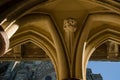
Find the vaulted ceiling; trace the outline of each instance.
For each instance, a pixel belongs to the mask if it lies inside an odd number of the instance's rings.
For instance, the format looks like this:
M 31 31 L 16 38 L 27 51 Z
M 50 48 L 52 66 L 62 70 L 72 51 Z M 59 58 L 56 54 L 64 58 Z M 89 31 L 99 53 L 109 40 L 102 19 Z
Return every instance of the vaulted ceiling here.
M 1 0 L 0 5 L 0 37 L 1 35 L 0 42 L 1 46 L 0 51 L 1 56 L 0 59 L 3 60 L 14 60 L 27 60 L 32 59 L 36 60 L 41 59 L 46 59 L 50 58 L 54 64 L 56 70 L 59 70 L 57 69 L 58 67 L 61 73 L 60 74 L 64 79 L 67 75 L 68 77 L 66 69 L 70 75 L 76 73 L 74 76 L 78 77 L 83 76 L 79 74 L 82 73 L 82 69 L 86 66 L 88 60 L 100 60 L 119 61 L 120 59 L 120 36 L 119 38 L 120 32 L 120 1 L 118 0 Z M 62 73 L 62 71 L 66 72 L 64 76 Z M 80 69 L 81 65 L 83 67 Z M 58 66 L 59 63 L 59 68 Z M 64 68 L 63 66 L 64 63 Z
M 7 18 L 7 21 L 3 24 L 2 25 L 3 28 L 6 29 L 6 26 L 10 24 L 12 21 L 16 20 L 15 24 L 19 25 L 19 29 L 11 39 L 10 44 L 11 42 L 10 46 L 13 47 L 18 44 L 22 45 L 25 43 L 26 45 L 25 41 L 28 42 L 27 40 L 31 39 L 30 42 L 32 42 L 32 39 L 31 36 L 34 36 L 34 38 L 38 38 L 38 37 L 46 43 L 49 43 L 50 47 L 53 47 L 53 50 L 55 50 L 55 44 L 51 33 L 50 26 L 55 26 L 56 31 L 58 32 L 61 40 L 64 46 L 66 44 L 65 41 L 64 36 L 65 38 L 65 33 L 63 27 L 63 23 L 64 19 L 69 18 L 75 18 L 77 22 L 77 30 L 75 33 L 75 39 L 74 44 L 77 44 L 78 36 L 79 38 L 80 34 L 86 32 L 83 32 L 83 28 L 87 25 L 89 18 L 89 16 L 100 14 L 115 14 L 119 15 L 119 1 L 113 1 L 91 0 L 28 0 L 30 1 L 23 0 L 17 1 L 19 0 L 2 0 L 0 4 L 0 10 L 1 14 L 0 18 L 1 22 L 4 18 Z M 107 29 L 109 29 L 120 32 L 119 31 L 120 29 L 118 24 L 96 20 L 91 20 L 90 31 L 88 37 L 88 42 L 94 35 L 95 34 L 104 30 L 107 30 L 104 32 L 108 32 Z M 92 58 L 93 61 L 95 59 L 93 57 L 101 56 L 107 57 L 106 56 L 106 52 L 105 52 L 107 48 L 103 43 L 100 48 L 96 48 L 98 49 L 94 52 L 94 54 Z M 101 49 L 102 48 L 103 48 L 102 51 L 104 52 L 101 52 Z M 35 42 L 34 39 L 33 42 Z M 105 48 L 102 47 L 104 46 Z

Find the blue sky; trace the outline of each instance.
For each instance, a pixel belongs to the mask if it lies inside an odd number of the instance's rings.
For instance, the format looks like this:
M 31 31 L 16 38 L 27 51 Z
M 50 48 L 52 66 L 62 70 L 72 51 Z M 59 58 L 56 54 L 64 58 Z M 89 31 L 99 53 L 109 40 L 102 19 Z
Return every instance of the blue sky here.
M 103 79 L 104 80 L 120 80 L 120 62 L 107 62 L 93 61 L 89 61 L 88 65 L 87 66 L 87 67 L 92 69 L 92 72 L 97 74 L 100 73 L 102 75 Z

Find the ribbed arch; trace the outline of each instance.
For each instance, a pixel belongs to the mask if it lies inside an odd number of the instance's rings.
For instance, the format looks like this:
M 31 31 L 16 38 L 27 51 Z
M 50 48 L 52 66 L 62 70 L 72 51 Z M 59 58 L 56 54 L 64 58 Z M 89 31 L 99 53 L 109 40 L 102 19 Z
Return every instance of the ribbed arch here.
M 99 35 L 99 38 L 97 35 L 97 38 L 92 40 L 93 41 L 90 41 L 86 47 L 85 55 L 86 54 L 84 57 L 84 59 L 85 59 L 83 64 L 84 66 L 83 71 L 84 69 L 84 75 L 86 75 L 86 68 L 89 60 L 92 54 L 96 49 L 98 47 L 104 43 L 108 41 L 113 41 L 120 44 L 120 37 L 115 35 L 112 33 L 107 33 L 104 35 Z
M 18 24 L 19 25 L 19 29 L 18 30 L 11 39 L 11 47 L 14 44 L 16 44 L 12 42 L 12 40 L 16 40 L 14 41 L 17 42 L 17 45 L 21 43 L 19 42 L 20 40 L 17 39 L 16 35 L 20 35 L 22 34 L 21 32 L 25 33 L 24 32 L 24 30 L 28 30 L 29 33 L 26 34 L 29 34 L 34 33 L 34 34 L 32 34 L 33 37 L 32 38 L 36 35 L 33 35 L 36 34 L 40 34 L 35 37 L 38 39 L 37 37 L 39 37 L 39 40 L 38 41 L 42 43 L 42 39 L 43 41 L 43 43 L 47 44 L 46 47 L 48 49 L 54 48 L 54 52 L 56 53 L 51 53 L 56 55 L 56 58 L 54 58 L 58 61 L 58 65 L 60 65 L 56 68 L 59 68 L 56 70 L 59 70 L 58 78 L 59 80 L 59 75 L 61 79 L 64 79 L 68 77 L 69 75 L 69 66 L 67 61 L 67 57 L 65 53 L 63 42 L 61 40 L 60 34 L 53 21 L 50 15 L 42 13 L 31 13 L 29 14 L 24 16 L 17 20 L 14 24 Z M 22 41 L 21 42 L 30 35 L 27 35 L 27 36 L 23 38 L 23 36 L 19 36 L 21 40 Z M 32 28 L 30 28 L 31 24 L 33 25 L 33 31 L 32 29 L 31 31 Z M 44 29 L 41 27 L 45 27 Z M 24 22 L 25 20 L 26 22 L 26 23 Z M 16 38 L 16 39 L 14 38 L 15 36 Z M 62 73 L 65 72 L 65 74 Z M 35 31 L 35 33 L 33 32 Z M 24 33 L 23 35 L 25 35 Z M 34 41 L 36 41 L 35 39 Z M 43 26 L 40 26 L 41 25 Z
M 108 1 L 110 0 L 88 0 L 88 2 L 98 5 L 102 6 L 115 12 L 119 14 L 119 10 L 120 12 L 119 7 L 119 1 L 113 0 Z
M 41 39 L 42 39 L 42 38 L 46 40 L 47 42 L 48 40 L 48 44 L 53 45 L 51 46 L 55 48 L 55 46 L 51 39 L 50 39 L 43 34 L 39 33 L 40 32 L 33 30 L 35 29 L 28 29 L 30 30 L 25 30 L 21 32 L 16 34 L 13 38 L 16 37 L 21 36 L 25 34 L 33 34 L 34 36 L 34 33 L 36 37 L 39 36 L 41 36 L 37 38 Z M 14 44 L 14 43 L 13 42 L 13 44 Z M 11 45 L 12 45 L 12 44 L 11 43 Z
M 17 46 L 16 45 L 21 45 L 26 43 L 31 42 L 38 46 L 38 47 L 42 48 L 46 53 L 49 57 L 53 64 L 54 65 L 56 72 L 58 76 L 58 71 L 57 71 L 58 69 L 57 68 L 58 68 L 58 64 L 57 64 L 58 62 L 57 62 L 57 55 L 55 53 L 56 53 L 54 47 L 52 45 L 48 44 L 50 42 L 43 40 L 40 36 L 34 33 L 30 33 L 23 36 L 21 36 L 22 34 L 18 36 L 17 36 L 14 38 L 15 39 L 15 41 L 11 41 L 11 47 Z M 25 34 L 25 33 L 22 33 Z M 20 37 L 19 36 L 20 36 Z M 38 37 L 39 36 L 39 37 Z M 19 37 L 19 38 L 18 38 Z M 37 57 L 37 56 L 36 56 Z
M 92 36 L 88 38 L 87 43 L 89 43 L 95 39 L 102 35 L 103 36 L 105 34 L 110 34 L 108 33 L 112 34 L 113 32 L 113 34 L 118 36 L 119 34 L 120 36 L 120 32 L 119 31 L 108 28 L 104 29 L 103 29 L 99 31 Z
M 93 38 L 94 36 L 95 38 L 95 35 L 97 36 L 97 38 L 101 37 L 97 35 L 99 35 L 99 31 L 98 34 L 95 34 L 92 35 L 90 39 L 88 38 L 89 34 L 91 31 L 96 31 L 92 29 L 95 27 L 93 26 L 97 26 L 93 24 L 97 23 L 95 22 L 98 22 L 102 24 L 106 24 L 104 23 L 109 24 L 107 23 L 111 24 L 115 24 L 120 25 L 120 15 L 119 15 L 115 13 L 111 13 L 107 12 L 105 13 L 98 13 L 90 14 L 87 19 L 85 23 L 84 27 L 81 34 L 79 34 L 80 36 L 78 42 L 79 40 L 78 44 L 79 43 L 77 48 L 76 59 L 76 74 L 78 74 L 82 73 L 83 78 L 85 79 L 84 75 L 85 76 L 86 75 L 84 70 L 86 69 L 85 67 L 87 66 L 84 66 L 87 61 L 86 59 L 88 58 L 85 56 L 89 54 L 87 53 L 86 52 L 86 48 L 87 46 L 91 46 L 91 44 L 86 44 L 85 46 L 85 43 L 88 43 L 89 39 L 90 41 L 94 41 Z M 103 34 L 101 38 L 108 37 L 106 38 L 111 38 L 111 40 L 113 36 L 110 37 L 109 35 L 105 36 L 103 36 L 107 34 L 108 33 L 104 34 Z M 106 31 L 110 32 L 108 31 L 112 31 L 112 33 L 116 32 L 118 31 L 114 31 L 113 29 L 113 31 L 108 28 L 110 27 L 106 28 L 109 29 Z M 82 66 L 82 70 L 80 71 L 78 71 L 81 64 Z M 98 27 L 96 28 L 98 29 L 101 27 L 97 25 Z M 81 63 L 80 60 L 80 59 L 82 59 Z M 93 48 L 92 51 L 95 49 L 92 47 Z M 85 47 L 85 51 L 83 51 L 84 49 Z M 80 76 L 75 75 L 78 77 Z M 92 43 L 95 44 L 95 42 Z M 117 32 L 116 34 L 118 34 Z M 101 35 L 101 32 L 100 33 Z

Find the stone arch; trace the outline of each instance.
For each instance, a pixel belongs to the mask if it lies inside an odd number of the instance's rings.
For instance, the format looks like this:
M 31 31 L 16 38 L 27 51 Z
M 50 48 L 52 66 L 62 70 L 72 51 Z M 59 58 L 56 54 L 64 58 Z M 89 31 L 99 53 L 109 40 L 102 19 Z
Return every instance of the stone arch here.
M 88 45 L 89 37 L 88 37 L 90 32 L 93 30 L 94 26 L 92 26 L 96 23 L 94 22 L 100 22 L 102 25 L 102 23 L 106 23 L 109 24 L 107 23 L 112 24 L 110 23 L 120 25 L 120 18 L 119 20 L 120 16 L 119 15 L 115 13 L 111 13 L 107 12 L 106 13 L 102 12 L 103 13 L 96 13 L 88 15 L 88 17 L 86 21 L 84 26 L 82 27 L 84 27 L 82 31 L 81 36 L 79 33 L 80 36 L 78 42 L 79 40 L 78 44 L 77 49 L 76 53 L 77 51 L 76 56 L 76 64 L 75 68 L 76 74 L 75 72 L 76 76 L 77 77 L 81 77 L 82 76 L 84 79 L 85 80 L 84 76 L 86 76 L 84 69 L 85 71 L 84 67 L 85 68 L 84 64 L 86 61 L 86 56 L 87 52 L 86 54 L 86 48 Z M 79 69 L 81 65 L 82 69 L 81 70 Z M 85 51 L 82 50 L 85 48 Z M 108 38 L 108 34 L 106 37 Z M 112 37 L 111 35 L 110 39 Z M 81 63 L 80 61 L 81 58 Z M 81 74 L 83 75 L 79 75 L 80 74 Z M 93 34 L 92 36 L 94 36 Z M 113 32 L 114 34 L 114 31 Z
M 119 5 L 119 1 L 105 1 L 99 0 L 95 1 L 93 0 L 89 0 L 88 2 L 101 6 L 102 6 L 108 9 L 112 10 L 112 11 L 117 13 L 120 14 L 119 11 L 120 11 L 119 8 L 118 3 Z
M 57 55 L 56 60 L 58 60 L 58 66 L 59 64 L 58 68 L 59 72 L 58 76 L 59 74 L 58 79 L 60 75 L 61 80 L 62 79 L 65 79 L 69 77 L 69 69 L 67 61 L 67 57 L 65 53 L 65 50 L 62 48 L 64 48 L 62 40 L 60 36 L 60 34 L 50 15 L 42 13 L 31 13 L 29 14 L 28 14 L 24 16 L 17 20 L 16 23 L 17 24 L 19 25 L 19 20 L 21 20 L 19 19 L 24 20 L 24 17 L 28 15 L 32 15 L 31 18 L 32 18 L 33 14 L 34 16 L 37 15 L 36 18 L 38 19 L 31 19 L 32 20 L 30 21 L 37 22 L 38 21 L 42 23 L 40 24 L 44 23 L 40 21 L 42 21 L 42 20 L 42 18 L 38 17 L 38 15 L 44 17 L 44 20 L 43 21 L 46 21 L 47 23 L 48 24 L 44 26 L 48 26 L 46 27 L 49 28 L 49 31 L 46 32 L 50 35 L 49 39 L 47 35 L 43 36 L 47 38 L 47 41 L 51 42 L 53 46 L 51 47 L 54 47 L 56 52 L 55 54 Z M 40 30 L 36 33 L 41 33 L 41 35 L 42 35 L 41 31 L 43 30 Z M 18 27 L 21 28 L 22 28 L 22 24 L 21 26 Z M 29 18 L 28 21 L 30 24 L 29 20 L 30 20 Z M 36 30 L 35 27 L 34 29 Z M 64 75 L 63 73 L 64 71 Z M 19 33 L 19 30 L 18 31 Z
M 53 64 L 55 68 L 55 70 L 57 74 L 58 77 L 58 64 L 56 63 L 58 63 L 57 59 L 57 55 L 55 54 L 56 52 L 54 46 L 48 41 L 44 39 L 42 41 L 42 38 L 44 38 L 39 35 L 35 33 L 37 32 L 33 31 L 31 32 L 29 31 L 27 32 L 21 32 L 23 33 L 16 35 L 18 36 L 13 37 L 14 39 L 15 40 L 11 41 L 11 43 L 10 47 L 13 47 L 17 45 L 21 45 L 26 43 L 31 42 L 33 43 L 44 50 L 49 57 Z M 28 33 L 30 34 L 27 34 Z
M 95 49 L 104 43 L 108 41 L 113 41 L 119 43 L 120 43 L 120 37 L 112 34 L 113 33 L 107 33 L 104 35 L 99 35 L 99 38 L 97 35 L 98 38 L 91 41 L 91 43 L 90 41 L 86 47 L 85 55 L 86 53 L 85 59 L 83 64 L 84 66 L 83 71 L 84 69 L 84 73 L 83 73 L 85 76 L 84 75 L 85 78 L 84 79 L 86 80 L 86 71 L 86 67 L 90 57 L 91 57 L 92 53 L 96 50 Z

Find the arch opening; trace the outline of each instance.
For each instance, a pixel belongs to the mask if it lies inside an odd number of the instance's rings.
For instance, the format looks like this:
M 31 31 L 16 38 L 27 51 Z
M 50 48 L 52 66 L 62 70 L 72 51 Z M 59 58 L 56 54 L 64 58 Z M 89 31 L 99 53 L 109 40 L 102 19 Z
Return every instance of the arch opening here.
M 11 51 L 8 52 L 8 54 L 4 55 L 5 56 L 0 58 L 1 62 L 1 64 L 2 64 L 6 64 L 3 66 L 1 65 L 1 69 L 0 70 L 2 70 L 6 65 L 6 67 L 3 72 L 0 73 L 0 74 L 4 74 L 1 77 L 1 79 L 7 79 L 16 80 L 20 79 L 25 80 L 45 80 L 46 77 L 49 76 L 53 79 L 51 80 L 55 80 L 57 79 L 56 74 L 55 64 L 51 64 L 53 63 L 48 56 L 44 50 L 38 46 L 31 42 L 26 42 L 26 43 L 19 45 L 14 46 Z M 10 60 L 6 62 L 5 60 L 4 62 L 5 58 L 9 58 Z M 9 56 L 10 55 L 12 56 Z
M 119 63 L 120 59 L 119 57 L 120 55 L 120 43 L 113 40 L 108 40 L 98 46 L 92 53 L 90 57 L 89 56 L 89 60 L 87 66 L 88 69 L 86 71 L 86 80 L 95 80 L 93 79 L 101 80 L 108 80 L 106 79 L 114 80 L 115 78 L 118 79 L 120 78 L 117 74 L 120 72 L 118 69 L 120 65 L 119 66 L 120 62 Z M 92 71 L 90 69 L 90 68 L 93 70 L 93 74 Z M 112 75 L 110 76 L 108 78 L 108 75 Z

